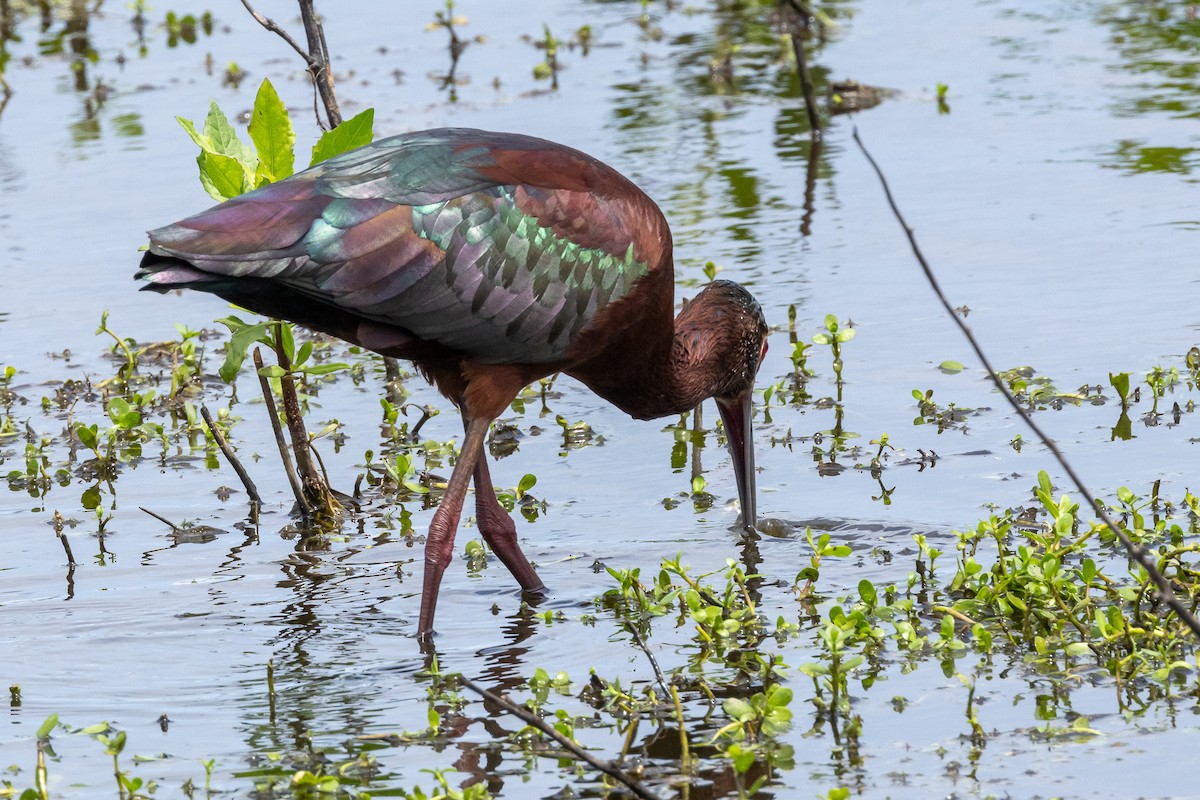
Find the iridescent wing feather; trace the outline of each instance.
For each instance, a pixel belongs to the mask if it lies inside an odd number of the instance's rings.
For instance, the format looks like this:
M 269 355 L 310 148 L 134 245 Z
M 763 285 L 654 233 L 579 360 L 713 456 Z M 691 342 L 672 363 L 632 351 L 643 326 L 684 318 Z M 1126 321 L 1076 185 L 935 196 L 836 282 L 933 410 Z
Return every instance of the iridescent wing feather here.
M 221 294 L 239 302 L 235 286 L 240 278 L 261 287 L 263 279 L 333 310 L 396 329 L 486 363 L 551 363 L 564 358 L 573 339 L 606 307 L 628 296 L 650 271 L 670 268 L 670 231 L 655 204 L 620 174 L 578 151 L 529 137 L 464 130 L 438 130 L 384 139 L 150 233 L 151 247 L 140 274 L 156 288 L 222 286 Z M 173 269 L 179 259 L 194 268 Z

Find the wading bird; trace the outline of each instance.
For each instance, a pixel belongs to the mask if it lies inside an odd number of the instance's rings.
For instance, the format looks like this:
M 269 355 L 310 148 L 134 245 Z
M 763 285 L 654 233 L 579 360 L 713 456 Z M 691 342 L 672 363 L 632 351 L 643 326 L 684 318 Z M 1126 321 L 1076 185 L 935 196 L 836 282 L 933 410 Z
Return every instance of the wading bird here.
M 383 139 L 149 233 L 150 245 L 137 274 L 154 291 L 188 288 L 209 292 L 260 314 L 286 319 L 389 356 L 409 359 L 461 411 L 466 434 L 445 495 L 430 524 L 424 555 L 424 579 L 418 633 L 425 640 L 431 632 L 441 579 L 453 553 L 453 541 L 469 482 L 475 480 L 477 525 L 485 540 L 526 591 L 542 591 L 542 583 L 518 545 L 515 525 L 495 496 L 483 450 L 489 426 L 528 383 L 556 372 L 566 372 L 636 419 L 649 419 L 687 412 L 711 396 L 717 401 L 731 452 L 744 525 L 753 527 L 756 518 L 751 416 L 753 383 L 766 348 L 767 326 L 756 300 L 739 284 L 715 280 L 674 315 L 672 237 L 658 206 L 626 177 L 575 149 L 524 135 L 444 128 Z

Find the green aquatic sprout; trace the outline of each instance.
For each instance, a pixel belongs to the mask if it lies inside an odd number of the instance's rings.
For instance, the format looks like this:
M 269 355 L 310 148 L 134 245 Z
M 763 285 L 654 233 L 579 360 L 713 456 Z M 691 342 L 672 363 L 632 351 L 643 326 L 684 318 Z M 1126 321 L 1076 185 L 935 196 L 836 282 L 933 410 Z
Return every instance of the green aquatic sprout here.
M 1181 383 L 1180 374 L 1177 367 L 1166 368 L 1161 366 L 1154 366 L 1146 376 L 1146 382 L 1151 391 L 1152 397 L 1152 407 L 1147 416 L 1158 416 L 1158 401 L 1164 397 L 1168 391 L 1174 391 L 1175 387 Z
M 511 512 L 520 506 L 524 515 L 529 518 L 526 509 L 530 509 L 533 518 L 537 518 L 539 502 L 529 492 L 537 483 L 537 477 L 531 473 L 526 473 L 520 480 L 517 486 L 511 489 L 501 489 L 496 492 L 497 498 L 501 505 L 506 511 Z
M 552 89 L 558 90 L 557 76 L 559 69 L 557 57 L 558 49 L 558 41 L 551 32 L 548 25 L 543 24 L 543 37 L 536 42 L 536 46 L 544 52 L 544 60 L 533 67 L 533 75 L 536 80 L 550 80 Z
M 594 443 L 599 443 L 603 440 L 597 438 L 591 426 L 586 421 L 580 420 L 572 423 L 560 414 L 555 417 L 556 423 L 560 426 L 563 438 L 563 447 L 565 451 L 581 448 Z
M 805 536 L 811 552 L 809 559 L 809 565 L 800 570 L 793 582 L 793 587 L 800 599 L 808 599 L 812 594 L 816 583 L 820 575 L 820 565 L 823 558 L 843 558 L 850 555 L 852 551 L 848 545 L 832 543 L 832 536 L 828 533 L 822 533 L 815 538 L 811 527 L 806 527 Z M 804 581 L 804 585 L 800 586 L 800 581 Z
M 118 381 L 124 383 L 131 379 L 137 369 L 138 363 L 137 357 L 131 347 L 133 340 L 120 337 L 108 326 L 109 310 L 102 311 L 99 327 L 95 330 L 95 335 L 107 335 L 113 339 L 115 343 L 113 347 L 114 352 L 119 348 L 126 362 L 118 369 Z
M 407 452 L 399 452 L 390 460 L 384 460 L 383 465 L 387 476 L 397 491 L 419 495 L 428 493 L 430 489 L 421 482 L 421 476 L 415 466 L 415 460 L 412 454 Z
M 843 367 L 842 346 L 854 338 L 856 331 L 848 324 L 844 327 L 834 314 L 827 314 L 824 321 L 825 332 L 816 334 L 811 338 L 814 344 L 830 346 L 831 352 L 833 369 L 835 374 L 839 401 L 841 400 L 843 381 L 842 373 Z
M 939 115 L 950 114 L 950 107 L 947 101 L 948 90 L 949 88 L 948 84 L 939 81 L 936 85 L 936 98 L 938 111 Z

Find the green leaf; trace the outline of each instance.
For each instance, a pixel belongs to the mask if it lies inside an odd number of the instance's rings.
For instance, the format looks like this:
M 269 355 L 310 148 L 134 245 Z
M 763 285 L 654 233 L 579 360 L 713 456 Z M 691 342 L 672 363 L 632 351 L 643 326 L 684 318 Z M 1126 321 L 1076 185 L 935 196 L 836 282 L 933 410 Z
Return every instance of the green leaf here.
M 739 697 L 729 697 L 721 704 L 727 715 L 730 715 L 731 720 L 736 720 L 739 722 L 745 722 L 751 720 L 755 717 L 754 707 Z
M 308 360 L 312 353 L 313 349 L 313 341 L 305 341 L 301 346 L 297 354 L 294 366 L 299 366 L 304 364 Z
M 249 187 L 248 175 L 243 163 L 231 156 L 205 151 L 197 157 L 200 173 L 200 180 L 203 187 L 210 196 L 219 201 L 223 201 L 243 194 Z
M 311 164 L 315 164 L 342 153 L 369 143 L 374 139 L 373 124 L 374 109 L 370 108 L 345 121 L 334 129 L 324 132 L 312 149 Z
M 92 511 L 99 507 L 102 499 L 99 485 L 94 485 L 83 492 L 81 498 L 81 505 L 87 510 Z
M 226 347 L 226 355 L 225 360 L 219 371 L 220 378 L 227 383 L 232 383 L 236 377 L 245 358 L 250 345 L 263 337 L 268 329 L 270 323 L 258 323 L 233 330 L 230 340 Z
M 204 125 L 204 133 L 212 146 L 210 152 L 227 156 L 242 163 L 253 165 L 257 158 L 252 150 L 240 141 L 234 128 L 215 101 L 212 101 Z
M 85 426 L 83 423 L 76 423 L 76 434 L 82 444 L 89 449 L 96 450 L 98 442 L 98 425 Z
M 1092 651 L 1088 643 L 1082 642 L 1073 642 L 1064 648 L 1067 655 L 1078 657 L 1083 657 L 1090 656 Z
M 275 327 L 275 341 L 279 343 L 280 347 L 288 362 L 294 364 L 296 351 L 295 347 L 294 328 L 294 324 L 280 320 Z
M 537 484 L 537 479 L 535 475 L 531 474 L 525 474 L 520 480 L 517 487 L 518 495 L 524 495 Z
M 872 583 L 866 579 L 862 579 L 858 585 L 858 591 L 861 599 L 868 605 L 872 606 L 876 604 L 877 600 L 877 591 Z
M 939 369 L 943 372 L 949 374 L 956 374 L 963 371 L 966 366 L 959 362 L 951 360 L 941 362 Z
M 205 151 L 214 151 L 214 146 L 211 139 L 197 130 L 194 123 L 190 120 L 177 116 L 176 120 L 184 129 L 195 144 Z
M 790 688 L 779 685 L 775 685 L 770 691 L 767 699 L 769 705 L 778 708 L 788 706 L 793 698 L 793 693 Z
M 249 126 L 249 135 L 256 148 L 259 164 L 259 172 L 272 182 L 287 178 L 294 173 L 294 150 L 295 134 L 286 109 L 269 79 L 264 79 L 256 96 Z
M 280 365 L 268 365 L 258 370 L 258 374 L 264 377 L 271 378 L 280 378 L 286 374 L 286 371 Z
M 317 376 L 332 373 L 337 371 L 349 369 L 349 364 L 342 362 L 326 362 L 328 363 L 316 364 L 302 369 L 301 371 L 307 374 Z
M 735 770 L 740 774 L 744 774 L 753 764 L 756 759 L 756 752 L 752 749 L 744 749 L 733 745 L 729 750 Z
M 58 724 L 59 718 L 57 713 L 51 713 L 46 719 L 39 728 L 35 738 L 42 739 L 46 739 Z

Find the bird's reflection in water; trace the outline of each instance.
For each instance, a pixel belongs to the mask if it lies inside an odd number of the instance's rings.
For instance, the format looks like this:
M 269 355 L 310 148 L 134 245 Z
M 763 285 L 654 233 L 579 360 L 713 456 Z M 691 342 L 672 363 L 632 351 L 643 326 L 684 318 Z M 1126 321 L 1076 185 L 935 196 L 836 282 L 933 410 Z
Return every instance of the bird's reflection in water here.
M 436 657 L 438 670 L 442 675 L 460 671 L 472 675 L 477 674 L 479 682 L 497 694 L 513 692 L 527 684 L 523 673 L 530 671 L 526 658 L 531 648 L 524 644 L 537 632 L 536 610 L 546 599 L 544 594 L 523 592 L 520 607 L 505 618 L 500 628 L 504 643 L 478 650 L 468 664 L 459 665 L 437 650 L 435 643 L 423 643 L 426 670 L 432 670 Z M 495 795 L 503 790 L 505 776 L 502 769 L 506 753 L 504 743 L 526 726 L 493 703 L 485 699 L 481 701 L 485 715 L 473 716 L 447 709 L 443 714 L 441 735 L 454 742 L 460 753 L 452 766 L 464 775 L 461 785 L 466 786 L 485 781 L 489 792 Z M 468 740 L 467 733 L 478 722 L 487 734 L 487 742 Z M 509 771 L 524 771 L 524 763 Z M 476 664 L 482 658 L 482 668 Z

